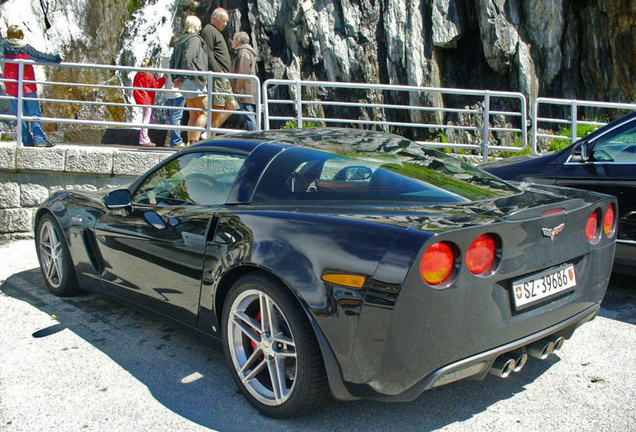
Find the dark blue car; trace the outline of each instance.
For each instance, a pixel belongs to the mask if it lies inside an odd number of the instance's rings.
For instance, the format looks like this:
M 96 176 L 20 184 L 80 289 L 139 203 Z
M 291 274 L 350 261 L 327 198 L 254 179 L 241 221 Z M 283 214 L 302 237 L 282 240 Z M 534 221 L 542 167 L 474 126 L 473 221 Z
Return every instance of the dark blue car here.
M 561 151 L 542 156 L 534 155 L 517 157 L 483 165 L 481 168 L 503 179 L 573 187 L 614 195 L 618 200 L 619 221 L 616 253 L 613 271 L 636 275 L 636 111 L 619 119 L 590 134 Z

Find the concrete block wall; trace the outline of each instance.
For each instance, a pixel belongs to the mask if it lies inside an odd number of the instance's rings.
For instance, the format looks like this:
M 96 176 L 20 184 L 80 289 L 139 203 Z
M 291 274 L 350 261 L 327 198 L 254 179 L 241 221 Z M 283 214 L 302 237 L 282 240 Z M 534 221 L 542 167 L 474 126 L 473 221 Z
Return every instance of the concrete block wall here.
M 60 145 L 50 148 L 26 147 L 17 147 L 15 142 L 0 142 L 0 239 L 13 238 L 28 238 L 33 236 L 33 216 L 38 206 L 47 199 L 51 193 L 61 190 L 96 190 L 106 188 L 125 187 L 141 174 L 175 152 L 167 149 L 128 149 L 103 147 Z

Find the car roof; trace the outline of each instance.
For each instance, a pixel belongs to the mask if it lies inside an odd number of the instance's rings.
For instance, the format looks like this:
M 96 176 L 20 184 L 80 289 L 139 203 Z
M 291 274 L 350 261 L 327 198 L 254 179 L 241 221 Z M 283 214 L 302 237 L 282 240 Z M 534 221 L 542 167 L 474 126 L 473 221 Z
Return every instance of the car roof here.
M 375 131 L 356 129 L 322 127 L 318 128 L 311 128 L 261 131 L 230 134 L 197 144 L 197 148 L 204 147 L 241 149 L 249 153 L 259 145 L 263 143 L 277 144 L 283 147 L 293 146 L 309 148 L 332 153 L 343 154 L 366 152 L 393 153 L 415 147 L 420 147 L 411 140 L 392 134 Z

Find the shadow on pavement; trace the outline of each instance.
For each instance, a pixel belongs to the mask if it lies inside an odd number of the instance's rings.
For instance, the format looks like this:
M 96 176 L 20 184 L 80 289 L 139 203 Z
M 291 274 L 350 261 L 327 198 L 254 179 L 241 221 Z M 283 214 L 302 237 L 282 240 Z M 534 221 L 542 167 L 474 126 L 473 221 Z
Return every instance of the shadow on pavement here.
M 482 381 L 464 381 L 428 391 L 411 403 L 385 403 L 369 401 L 345 402 L 332 402 L 319 411 L 301 418 L 281 421 L 263 417 L 252 408 L 238 391 L 228 371 L 223 354 L 195 336 L 178 331 L 153 318 L 95 295 L 87 294 L 71 298 L 58 298 L 49 293 L 45 287 L 38 268 L 12 275 L 0 288 L 7 295 L 26 302 L 58 320 L 58 324 L 42 329 L 34 329 L 33 338 L 47 337 L 64 329 L 68 329 L 105 354 L 147 387 L 154 397 L 168 409 L 197 424 L 221 431 L 269 430 L 282 429 L 286 431 L 303 430 L 321 431 L 346 430 L 417 430 L 422 431 L 438 429 L 450 424 L 466 420 L 487 409 L 490 405 L 524 391 L 524 387 L 560 360 L 557 354 L 543 362 L 531 358 L 523 371 L 504 380 L 491 376 Z M 131 410 L 144 408 L 132 406 Z
M 636 324 L 636 277 L 625 275 L 612 274 L 608 290 L 602 304 L 600 316 L 632 324 Z

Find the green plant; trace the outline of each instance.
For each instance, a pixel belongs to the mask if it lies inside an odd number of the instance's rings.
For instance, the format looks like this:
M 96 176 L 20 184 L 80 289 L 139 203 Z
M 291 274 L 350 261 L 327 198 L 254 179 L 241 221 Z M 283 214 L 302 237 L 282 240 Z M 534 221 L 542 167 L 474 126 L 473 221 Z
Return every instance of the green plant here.
M 14 140 L 10 137 L 4 134 L 1 134 L 0 137 L 0 141 L 6 142 L 7 141 L 12 141 Z
M 436 139 L 441 143 L 445 143 L 446 144 L 450 143 L 450 141 L 444 131 L 438 131 L 436 135 Z M 449 148 L 443 148 L 439 147 L 438 150 L 448 154 L 456 152 L 453 149 Z
M 577 137 L 580 138 L 585 136 L 592 132 L 593 132 L 602 127 L 598 125 L 582 124 L 577 124 Z M 559 138 L 552 140 L 549 149 L 552 151 L 558 151 L 562 150 L 567 147 L 572 143 L 569 139 Z M 570 127 L 565 127 L 558 130 L 558 135 L 561 136 L 572 137 L 572 131 Z
M 441 143 L 450 143 L 450 142 L 445 132 L 441 131 L 440 131 L 437 133 L 437 137 Z
M 128 9 L 129 14 L 132 14 L 137 10 L 143 7 L 143 0 L 130 0 L 127 6 L 127 11 Z
M 504 151 L 500 153 L 500 157 L 505 158 L 513 157 L 515 156 L 524 155 L 532 153 L 532 149 L 529 144 L 523 151 Z M 514 147 L 523 148 L 523 143 L 522 138 L 516 133 L 516 138 L 512 145 Z
M 283 125 L 281 129 L 294 129 L 298 127 L 298 122 L 294 120 L 295 121 L 288 121 Z M 321 127 L 320 126 L 320 124 L 316 122 L 312 121 L 303 121 L 303 128 Z

